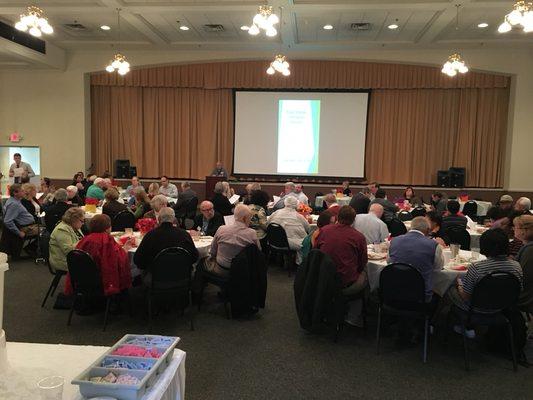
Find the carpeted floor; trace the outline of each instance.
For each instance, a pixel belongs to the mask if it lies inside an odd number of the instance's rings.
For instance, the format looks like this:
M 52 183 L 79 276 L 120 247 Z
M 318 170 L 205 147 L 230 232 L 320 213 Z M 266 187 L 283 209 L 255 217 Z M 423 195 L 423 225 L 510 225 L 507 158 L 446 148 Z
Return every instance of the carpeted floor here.
M 271 267 L 269 273 L 267 308 L 254 320 L 227 320 L 213 290 L 209 292 L 208 305 L 196 317 L 196 331 L 190 331 L 188 317 L 178 317 L 176 312 L 161 313 L 155 320 L 153 333 L 175 335 L 182 337 L 179 347 L 187 352 L 187 370 L 186 391 L 187 399 L 403 399 L 533 399 L 533 368 L 527 369 L 520 367 L 517 373 L 513 373 L 511 361 L 486 353 L 480 344 L 472 346 L 471 363 L 472 370 L 467 374 L 463 367 L 462 341 L 458 335 L 452 333 L 447 348 L 436 338 L 430 345 L 429 361 L 425 366 L 421 360 L 421 347 L 402 349 L 395 348 L 393 337 L 383 338 L 381 355 L 376 355 L 374 338 L 375 316 L 369 316 L 370 325 L 367 335 L 355 328 L 345 328 L 338 343 L 333 343 L 331 335 L 316 336 L 308 334 L 300 329 L 295 312 L 291 279 L 276 267 Z M 136 299 L 136 315 L 132 318 L 127 315 L 112 316 L 107 331 L 102 333 L 103 315 L 83 317 L 74 315 L 72 326 L 66 327 L 68 311 L 51 309 L 55 299 L 50 299 L 44 309 L 39 306 L 52 277 L 45 266 L 28 261 L 20 261 L 11 264 L 6 276 L 4 326 L 9 341 L 47 343 L 110 345 L 126 333 L 147 333 L 147 321 L 140 297 Z

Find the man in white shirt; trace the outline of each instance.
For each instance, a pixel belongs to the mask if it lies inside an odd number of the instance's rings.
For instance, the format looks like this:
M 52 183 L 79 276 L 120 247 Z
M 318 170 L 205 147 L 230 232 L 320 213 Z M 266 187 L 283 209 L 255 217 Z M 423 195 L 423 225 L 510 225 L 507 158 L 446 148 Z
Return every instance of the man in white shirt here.
M 366 214 L 358 214 L 352 226 L 364 235 L 368 244 L 382 243 L 389 235 L 389 232 L 386 224 L 381 220 L 384 210 L 382 205 L 375 203 L 370 206 L 369 212 Z
M 308 205 L 308 198 L 303 191 L 303 185 L 301 184 L 296 184 L 295 187 L 295 192 L 297 196 L 298 201 L 303 204 Z
M 20 180 L 25 172 L 29 178 L 36 176 L 30 164 L 25 162 L 21 161 L 21 153 L 14 153 L 14 163 L 10 165 L 9 173 L 9 177 L 14 177 L 14 183 L 20 183 Z
M 280 194 L 281 197 L 279 201 L 273 206 L 273 211 L 278 210 L 284 208 L 285 206 L 284 200 L 288 197 L 293 197 L 297 199 L 297 195 L 295 192 L 295 187 L 296 185 L 292 182 L 286 182 L 284 186 L 284 190 L 285 191 Z
M 170 197 L 176 199 L 178 198 L 178 191 L 177 186 L 169 182 L 168 177 L 164 176 L 162 176 L 160 180 L 160 184 L 159 193 L 167 197 Z

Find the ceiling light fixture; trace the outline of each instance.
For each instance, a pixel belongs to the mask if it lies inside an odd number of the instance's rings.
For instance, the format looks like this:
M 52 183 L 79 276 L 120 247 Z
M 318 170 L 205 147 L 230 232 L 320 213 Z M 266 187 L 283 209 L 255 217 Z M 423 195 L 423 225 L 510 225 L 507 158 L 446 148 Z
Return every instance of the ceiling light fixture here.
M 106 25 L 102 25 L 100 28 L 101 30 L 108 31 L 111 29 L 110 27 Z
M 130 70 L 130 64 L 127 60 L 125 56 L 118 51 L 110 62 L 106 67 L 106 72 L 112 73 L 116 70 L 118 74 L 123 75 L 127 74 Z M 121 9 L 117 7 L 117 19 L 118 37 L 119 35 L 118 41 L 120 45 L 121 34 L 120 19 L 120 13 Z
M 478 28 L 486 28 L 490 25 L 488 23 L 482 22 L 484 23 L 480 23 L 476 26 L 478 26 Z
M 253 24 L 249 27 L 248 33 L 255 36 L 255 35 L 259 34 L 261 30 L 265 31 L 266 36 L 272 37 L 276 36 L 278 32 L 274 25 L 279 24 L 279 19 L 277 15 L 272 13 L 273 7 L 268 5 L 261 5 L 258 12 L 253 19 Z
M 323 26 L 323 29 L 326 30 L 332 30 L 333 28 L 334 27 L 330 24 L 327 24 Z
M 20 15 L 20 19 L 15 25 L 16 29 L 24 32 L 29 30 L 29 33 L 33 36 L 38 37 L 42 36 L 42 33 L 47 34 L 53 34 L 53 28 L 48 22 L 47 18 L 45 18 L 43 10 L 35 6 L 28 6 L 26 13 Z
M 469 70 L 469 69 L 464 61 L 461 57 L 461 55 L 457 53 L 453 53 L 453 54 L 449 56 L 442 69 L 441 72 L 449 76 L 449 77 L 453 77 L 457 75 L 457 73 L 466 74 Z M 458 31 L 459 27 L 459 10 L 460 4 L 456 4 L 456 19 L 455 30 Z
M 251 28 L 248 26 L 244 25 L 239 28 L 244 31 L 247 31 Z
M 396 24 L 390 24 L 389 26 L 388 24 L 388 29 L 393 30 L 397 29 L 399 26 Z
M 283 42 L 281 36 L 280 32 L 280 42 L 279 46 L 280 50 L 278 54 L 276 55 L 274 59 L 270 64 L 266 71 L 268 75 L 273 75 L 277 72 L 281 73 L 285 78 L 291 74 L 290 70 L 290 66 L 287 61 L 285 56 L 281 54 Z M 280 20 L 282 19 L 283 13 L 283 7 L 280 7 Z
M 178 28 L 183 31 L 188 31 L 190 28 L 187 26 L 183 25 Z
M 511 31 L 514 26 L 518 25 L 522 25 L 523 31 L 527 33 L 533 31 L 533 3 L 524 1 L 517 1 L 513 6 L 513 11 L 508 14 L 504 17 L 504 22 L 498 27 L 498 32 L 505 33 Z

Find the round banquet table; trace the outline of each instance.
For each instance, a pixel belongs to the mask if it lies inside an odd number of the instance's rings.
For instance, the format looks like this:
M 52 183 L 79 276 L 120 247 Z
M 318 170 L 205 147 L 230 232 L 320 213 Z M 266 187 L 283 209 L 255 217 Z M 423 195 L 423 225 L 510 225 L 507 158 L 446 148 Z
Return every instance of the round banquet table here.
M 442 297 L 455 282 L 457 277 L 466 274 L 466 271 L 456 270 L 453 269 L 457 263 L 450 261 L 451 257 L 451 252 L 448 248 L 443 250 L 444 264 L 444 269 L 433 272 L 433 291 L 437 294 Z M 377 254 L 372 251 L 373 246 L 369 245 L 369 258 L 367 265 L 367 271 L 369 286 L 371 291 L 376 290 L 379 286 L 379 279 L 381 271 L 388 265 L 386 258 L 378 260 L 370 259 L 370 256 Z M 471 251 L 460 250 L 460 254 L 461 258 L 468 260 L 471 258 Z M 477 260 L 483 260 L 487 258 L 481 254 Z M 470 261 L 465 264 L 470 264 Z M 461 263 L 462 265 L 466 263 Z
M 467 232 L 469 233 L 471 241 L 470 244 L 470 248 L 479 248 L 480 246 L 480 237 L 483 232 L 489 228 L 482 226 L 483 225 L 476 224 L 474 228 L 467 227 Z M 405 226 L 409 230 L 411 225 L 411 221 L 404 221 Z

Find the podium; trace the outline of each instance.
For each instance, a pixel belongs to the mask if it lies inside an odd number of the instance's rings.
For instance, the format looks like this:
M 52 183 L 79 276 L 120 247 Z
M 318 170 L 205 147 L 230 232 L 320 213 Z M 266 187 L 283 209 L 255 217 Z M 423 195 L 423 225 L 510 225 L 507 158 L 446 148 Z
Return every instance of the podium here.
M 214 176 L 206 176 L 205 181 L 205 199 L 209 199 L 213 196 L 214 188 L 217 182 L 224 181 L 228 179 L 224 177 Z

